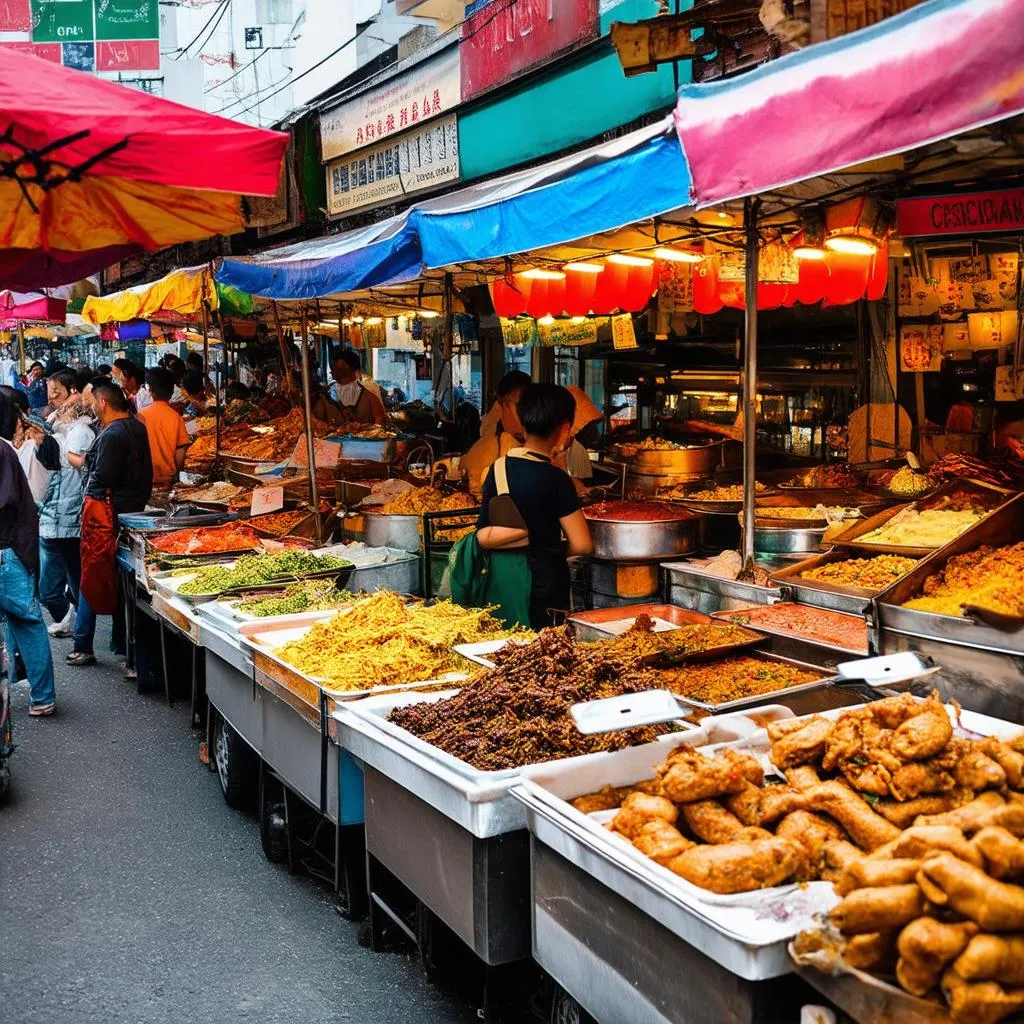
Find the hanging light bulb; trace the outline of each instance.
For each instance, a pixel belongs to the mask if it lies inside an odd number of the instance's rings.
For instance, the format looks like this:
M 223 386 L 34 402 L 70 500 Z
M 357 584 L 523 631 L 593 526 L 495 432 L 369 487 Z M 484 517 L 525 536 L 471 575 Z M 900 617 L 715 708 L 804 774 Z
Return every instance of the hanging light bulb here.
M 799 260 L 823 260 L 826 254 L 823 245 L 825 233 L 825 221 L 823 212 L 817 208 L 810 208 L 803 217 L 803 229 L 793 240 L 793 255 Z
M 564 265 L 563 270 L 579 273 L 596 274 L 603 272 L 604 268 L 602 264 L 584 261 L 569 263 Z
M 423 319 L 433 319 L 438 317 L 441 315 L 437 312 L 432 310 L 421 310 L 418 315 L 420 317 Z
M 829 238 L 825 242 L 826 248 L 837 252 L 854 255 L 873 256 L 878 250 L 877 244 L 864 238 L 846 235 L 840 235 Z
M 835 252 L 852 255 L 873 256 L 878 250 L 880 244 L 887 237 L 892 220 L 891 209 L 883 205 L 871 196 L 859 196 L 830 206 L 825 212 L 825 247 Z
M 630 267 L 647 267 L 652 266 L 654 261 L 650 258 L 626 253 L 612 253 L 607 258 L 607 262 Z
M 364 322 L 368 325 L 375 325 L 380 324 L 384 321 L 382 317 L 371 317 Z
M 566 275 L 562 270 L 551 270 L 540 268 L 531 268 L 520 274 L 524 278 L 534 280 L 564 280 Z
M 555 317 L 549 314 L 536 319 L 539 326 L 549 326 L 555 323 Z
M 794 247 L 793 254 L 798 260 L 825 260 L 826 253 L 824 249 L 806 245 L 802 245 Z
M 659 247 L 653 251 L 655 257 L 664 261 L 673 262 L 694 264 L 702 262 L 704 258 L 703 254 L 692 250 L 685 250 L 669 247 Z
M 354 323 L 358 324 L 362 324 L 364 322 L 364 318 L 361 316 L 357 316 L 352 318 Z

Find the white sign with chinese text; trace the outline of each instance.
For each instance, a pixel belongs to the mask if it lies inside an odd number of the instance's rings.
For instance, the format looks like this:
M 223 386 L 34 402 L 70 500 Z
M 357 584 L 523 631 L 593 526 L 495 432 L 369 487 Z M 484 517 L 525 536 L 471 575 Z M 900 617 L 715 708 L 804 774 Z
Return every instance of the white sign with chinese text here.
M 320 119 L 322 159 L 326 162 L 417 126 L 423 121 L 451 112 L 461 102 L 461 76 L 459 48 L 453 47 L 378 87 L 369 90 L 351 101 L 322 114 Z
M 454 114 L 434 120 L 415 130 L 333 161 L 327 167 L 328 214 L 336 215 L 393 201 L 404 195 L 421 191 L 458 179 L 460 174 L 457 119 Z

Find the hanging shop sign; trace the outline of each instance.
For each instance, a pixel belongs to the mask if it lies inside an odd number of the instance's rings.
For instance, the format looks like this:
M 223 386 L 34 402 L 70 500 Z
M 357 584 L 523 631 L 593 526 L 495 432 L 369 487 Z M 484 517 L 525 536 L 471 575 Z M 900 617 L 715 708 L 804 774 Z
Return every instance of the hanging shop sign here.
M 453 110 L 461 101 L 460 55 L 457 45 L 410 69 L 406 72 L 321 115 L 320 119 L 322 156 L 325 162 L 416 127 L 422 122 Z
M 599 21 L 597 0 L 568 0 L 554 5 L 550 0 L 519 0 L 515 4 L 485 6 L 467 18 L 462 26 L 461 59 L 462 98 L 465 102 L 549 61 L 554 56 L 574 49 L 598 37 Z
M 457 117 L 453 114 L 433 121 L 413 131 L 402 134 L 387 142 L 363 149 L 327 165 L 328 213 L 334 216 L 391 202 L 402 196 L 426 190 L 459 179 L 460 171 L 458 144 Z
M 529 317 L 512 319 L 499 317 L 504 344 L 509 347 L 547 347 L 582 346 L 597 343 L 599 328 L 603 325 L 607 327 L 609 318 L 589 318 L 576 322 L 570 319 L 556 320 L 552 323 L 539 323 L 536 319 Z
M 898 200 L 896 204 L 898 234 L 907 237 L 920 237 L 955 234 L 971 234 L 995 232 L 1015 232 L 1024 230 L 1024 188 L 989 192 Z
M 611 320 L 613 347 L 617 350 L 638 348 L 632 316 L 628 313 L 613 316 Z

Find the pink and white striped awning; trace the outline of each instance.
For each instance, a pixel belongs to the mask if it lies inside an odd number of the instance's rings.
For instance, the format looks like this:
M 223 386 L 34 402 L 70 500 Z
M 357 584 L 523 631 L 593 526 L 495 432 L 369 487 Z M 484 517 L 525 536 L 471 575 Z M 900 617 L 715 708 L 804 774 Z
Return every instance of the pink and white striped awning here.
M 692 178 L 692 191 L 698 207 L 760 193 L 867 161 L 918 147 L 1024 112 L 1024 0 L 928 0 L 908 11 L 870 27 L 787 56 L 734 79 L 681 88 L 676 109 L 676 125 Z

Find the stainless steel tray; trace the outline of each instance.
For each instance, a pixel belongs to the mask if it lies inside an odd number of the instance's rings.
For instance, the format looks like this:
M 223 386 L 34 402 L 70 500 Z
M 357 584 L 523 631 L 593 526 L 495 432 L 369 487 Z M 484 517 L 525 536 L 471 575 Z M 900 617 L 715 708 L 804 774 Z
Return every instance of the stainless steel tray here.
M 773 603 L 782 599 L 782 591 L 773 583 L 766 586 L 715 576 L 685 562 L 661 562 L 661 568 L 666 577 L 669 598 L 672 603 L 692 610 L 710 614 L 726 608 Z
M 930 556 L 922 560 L 915 569 L 878 596 L 876 602 L 879 627 L 964 645 L 1024 655 L 1024 628 L 1001 630 L 970 618 L 945 615 L 904 608 L 902 603 L 919 595 L 926 579 L 941 570 L 952 556 L 972 551 L 983 545 L 999 546 L 1014 543 L 1024 538 L 1024 494 L 1020 494 L 987 516 L 976 525 Z
M 841 549 L 834 549 L 774 572 L 770 577 L 799 603 L 859 616 L 863 616 L 870 610 L 873 599 L 882 592 L 862 588 L 841 586 L 822 581 L 803 579 L 802 574 L 812 569 L 835 562 L 854 559 L 868 559 L 874 556 Z
M 828 529 L 827 525 L 813 526 L 804 525 L 797 527 L 780 527 L 754 526 L 754 547 L 757 552 L 789 556 L 804 555 L 821 550 L 823 537 Z
M 839 652 L 857 657 L 865 657 L 868 652 L 868 639 L 865 635 L 866 644 L 863 649 L 836 643 L 823 635 L 814 636 L 798 633 L 766 622 L 754 621 L 737 623 L 767 636 L 802 643 L 814 648 L 830 649 L 835 653 Z M 733 622 L 736 616 L 742 615 L 743 609 L 734 609 L 717 613 L 713 617 Z M 757 609 L 749 609 L 755 613 Z

